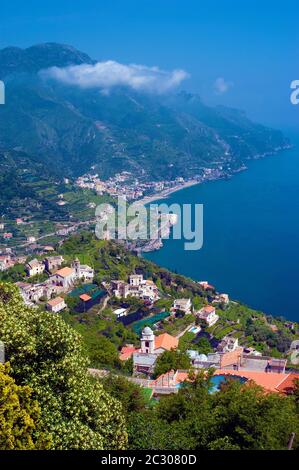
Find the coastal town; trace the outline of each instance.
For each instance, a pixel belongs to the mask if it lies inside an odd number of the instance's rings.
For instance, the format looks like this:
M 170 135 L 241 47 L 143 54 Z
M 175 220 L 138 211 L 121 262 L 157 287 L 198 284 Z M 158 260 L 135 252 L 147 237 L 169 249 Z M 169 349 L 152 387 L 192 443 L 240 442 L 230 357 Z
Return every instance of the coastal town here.
M 98 204 L 102 203 L 107 196 L 112 201 L 116 201 L 118 197 L 124 198 L 129 202 L 138 202 L 144 205 L 157 200 L 166 198 L 172 193 L 184 188 L 212 180 L 229 177 L 231 171 L 218 166 L 217 168 L 203 168 L 201 173 L 190 178 L 177 177 L 173 180 L 147 181 L 144 175 L 138 176 L 126 171 L 118 173 L 106 180 L 101 179 L 98 174 L 91 171 L 79 177 L 73 182 L 68 178 L 63 178 L 62 188 L 65 192 L 58 193 L 52 204 L 57 207 L 64 210 L 64 215 L 56 220 L 43 220 L 42 225 L 35 217 L 29 208 L 20 208 L 20 213 L 15 217 L 2 214 L 0 222 L 0 250 L 2 254 L 22 255 L 28 253 L 41 253 L 44 247 L 59 242 L 63 242 L 68 236 L 85 228 L 93 229 L 96 222 L 95 212 Z M 152 251 L 162 247 L 161 237 L 157 240 L 142 244 L 141 251 Z M 75 190 L 81 191 L 77 196 Z M 55 182 L 54 187 L 60 185 Z
M 239 306 L 225 293 L 220 293 L 207 281 L 200 281 L 196 283 L 198 291 L 204 297 L 199 301 L 190 297 L 184 297 L 176 286 L 177 295 L 166 294 L 159 283 L 139 272 L 130 272 L 126 279 L 108 278 L 100 280 L 94 267 L 81 263 L 78 257 L 71 257 L 51 252 L 31 259 L 25 257 L 13 258 L 9 255 L 1 255 L 0 261 L 1 271 L 10 273 L 16 264 L 24 267 L 22 280 L 18 280 L 15 284 L 25 304 L 35 309 L 41 309 L 59 315 L 69 311 L 83 319 L 93 315 L 100 318 L 110 312 L 112 324 L 120 324 L 135 334 L 135 343 L 120 342 L 118 353 L 118 361 L 125 369 L 127 363 L 131 363 L 129 379 L 139 385 L 150 389 L 153 397 L 171 393 L 177 393 L 182 383 L 188 380 L 190 370 L 200 371 L 213 369 L 215 376 L 224 378 L 238 377 L 243 381 L 252 381 L 265 389 L 279 393 L 291 393 L 296 380 L 299 376 L 296 368 L 299 363 L 299 333 L 297 324 L 285 321 L 282 328 L 293 333 L 293 338 L 284 354 L 272 356 L 251 346 L 240 328 L 240 316 L 235 321 L 225 320 L 227 312 Z M 183 350 L 188 363 L 188 368 L 169 369 L 156 377 L 156 370 L 159 359 L 164 353 L 175 354 Z M 90 368 L 91 373 L 95 375 L 109 373 L 104 369 Z M 274 333 L 280 329 L 274 324 L 267 323 L 267 328 Z M 202 349 L 198 344 L 205 344 L 206 350 Z
M 143 176 L 137 177 L 130 172 L 126 171 L 118 173 L 106 180 L 101 180 L 99 174 L 90 172 L 77 178 L 76 185 L 80 188 L 94 190 L 98 195 L 108 194 L 113 197 L 125 196 L 128 201 L 141 200 L 148 202 L 153 199 L 163 198 L 178 190 L 189 186 L 224 177 L 228 177 L 229 172 L 221 167 L 215 168 L 203 168 L 201 174 L 188 178 L 178 177 L 173 180 L 149 181 Z

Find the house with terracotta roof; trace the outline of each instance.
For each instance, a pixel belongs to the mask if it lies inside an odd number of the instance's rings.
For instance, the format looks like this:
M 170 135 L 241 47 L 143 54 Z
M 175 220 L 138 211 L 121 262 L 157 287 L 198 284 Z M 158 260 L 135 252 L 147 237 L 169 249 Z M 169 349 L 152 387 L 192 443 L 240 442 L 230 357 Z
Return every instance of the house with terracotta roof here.
M 262 387 L 265 391 L 270 392 L 280 393 L 287 394 L 291 394 L 295 387 L 295 383 L 298 378 L 299 380 L 299 374 L 291 373 L 266 372 L 260 371 L 248 371 L 240 370 L 238 371 L 230 369 L 225 370 L 221 369 L 215 371 L 215 375 L 219 374 L 222 375 L 233 375 L 242 377 Z
M 13 238 L 13 234 L 11 232 L 7 232 L 3 234 L 3 238 L 5 239 L 9 239 Z
M 121 361 L 125 361 L 131 358 L 133 354 L 139 351 L 139 349 L 134 347 L 133 345 L 127 345 L 123 346 L 120 352 L 119 358 Z
M 169 351 L 178 347 L 179 341 L 177 338 L 172 336 L 167 333 L 164 333 L 158 336 L 155 336 L 155 340 L 154 353 L 157 354 L 161 354 L 166 351 Z
M 90 302 L 88 301 L 92 300 L 92 297 L 85 293 L 79 296 L 79 297 L 82 302 Z
M 74 269 L 69 267 L 64 267 L 51 276 L 50 278 L 53 284 L 63 287 L 65 291 L 71 288 L 73 285 L 76 279 L 76 273 Z
M 216 311 L 215 307 L 210 305 L 206 305 L 202 309 L 201 308 L 197 314 L 198 318 L 205 321 L 209 327 L 213 325 L 218 321 L 219 317 L 216 313 Z
M 213 290 L 215 289 L 214 286 L 209 284 L 208 281 L 201 281 L 197 283 L 202 287 L 203 287 L 204 290 Z
M 66 308 L 67 306 L 63 298 L 61 297 L 56 297 L 56 298 L 49 300 L 46 305 L 46 309 L 54 313 L 57 313 L 62 310 Z

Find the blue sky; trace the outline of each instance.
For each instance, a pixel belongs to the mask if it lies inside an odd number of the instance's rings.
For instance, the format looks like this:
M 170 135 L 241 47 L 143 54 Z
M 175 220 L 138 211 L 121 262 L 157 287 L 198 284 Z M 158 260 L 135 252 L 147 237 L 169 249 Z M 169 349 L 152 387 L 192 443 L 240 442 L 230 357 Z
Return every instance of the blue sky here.
M 299 78 L 299 24 L 297 3 L 292 0 L 279 1 L 255 0 L 216 0 L 212 1 L 190 0 L 82 0 L 71 1 L 65 0 L 40 1 L 32 0 L 28 2 L 17 0 L 1 6 L 0 29 L 0 48 L 11 45 L 24 47 L 47 41 L 71 44 L 98 60 L 115 60 L 121 63 L 134 63 L 159 67 L 164 70 L 183 69 L 191 75 L 184 83 L 183 88 L 200 94 L 205 101 L 211 104 L 223 104 L 245 109 L 251 117 L 264 123 L 278 127 L 299 129 L 299 108 L 290 104 L 290 82 Z M 214 87 L 218 83 L 218 93 Z

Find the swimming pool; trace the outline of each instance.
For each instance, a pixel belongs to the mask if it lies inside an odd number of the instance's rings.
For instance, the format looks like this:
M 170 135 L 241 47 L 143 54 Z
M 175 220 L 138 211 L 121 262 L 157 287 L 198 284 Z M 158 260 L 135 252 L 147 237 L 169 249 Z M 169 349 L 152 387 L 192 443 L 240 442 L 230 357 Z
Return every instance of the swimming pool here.
M 224 375 L 215 375 L 211 378 L 211 382 L 212 386 L 211 385 L 210 393 L 215 393 L 215 392 L 220 390 L 221 386 L 227 379 L 231 379 L 239 381 L 242 384 L 246 382 L 247 380 L 247 378 L 231 374 L 225 374 L 227 375 L 222 374 Z
M 189 333 L 190 332 L 194 334 L 196 334 L 200 332 L 201 330 L 201 328 L 199 327 L 194 327 L 193 325 L 193 327 L 189 329 Z

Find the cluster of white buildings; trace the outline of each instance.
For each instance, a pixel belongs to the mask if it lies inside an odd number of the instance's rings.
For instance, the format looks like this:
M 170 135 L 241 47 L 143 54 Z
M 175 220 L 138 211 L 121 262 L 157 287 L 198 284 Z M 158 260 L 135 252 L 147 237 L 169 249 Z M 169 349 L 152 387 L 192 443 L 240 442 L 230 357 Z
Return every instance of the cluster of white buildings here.
M 24 301 L 28 305 L 33 305 L 42 300 L 49 300 L 45 307 L 49 310 L 55 312 L 59 311 L 66 307 L 63 298 L 57 296 L 61 294 L 66 293 L 74 287 L 75 282 L 79 281 L 86 282 L 92 282 L 94 278 L 94 270 L 90 266 L 81 264 L 77 258 L 70 266 L 61 267 L 64 261 L 63 256 L 51 256 L 42 261 L 35 259 L 26 264 L 26 268 L 27 272 L 30 277 L 47 271 L 49 277 L 44 282 L 32 284 L 25 282 L 17 282 L 16 284 L 19 289 Z
M 37 275 L 39 275 L 46 271 L 50 274 L 56 271 L 61 267 L 64 262 L 64 258 L 59 255 L 55 255 L 57 256 L 51 256 L 47 257 L 43 260 L 34 259 L 28 262 L 25 267 L 26 269 L 27 274 L 29 277 L 33 277 Z
M 76 181 L 77 186 L 83 189 L 90 189 L 96 191 L 99 195 L 106 193 L 114 197 L 125 195 L 127 200 L 137 200 L 141 198 L 146 194 L 153 194 L 182 184 L 185 182 L 184 178 L 179 177 L 172 181 L 167 180 L 157 181 L 142 181 L 130 172 L 126 171 L 123 171 L 104 181 L 100 179 L 98 174 L 91 174 L 89 173 L 79 177 Z
M 121 298 L 134 297 L 146 301 L 153 303 L 159 299 L 159 291 L 155 283 L 151 280 L 144 280 L 143 275 L 135 274 L 129 275 L 129 283 L 121 280 L 115 280 L 111 281 L 111 288 L 113 293 L 117 298 Z

